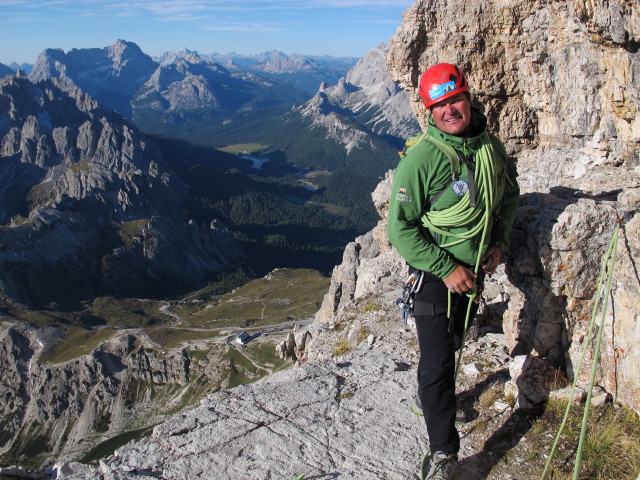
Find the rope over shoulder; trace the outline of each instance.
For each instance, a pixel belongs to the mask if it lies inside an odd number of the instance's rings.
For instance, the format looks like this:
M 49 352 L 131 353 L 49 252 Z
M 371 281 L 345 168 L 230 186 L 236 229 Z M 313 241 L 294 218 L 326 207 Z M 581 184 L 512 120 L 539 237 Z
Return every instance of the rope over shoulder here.
M 428 210 L 421 218 L 423 226 L 436 233 L 457 239 L 439 246 L 444 248 L 457 245 L 478 235 L 488 228 L 495 202 L 495 193 L 496 173 L 494 164 L 492 160 L 496 154 L 489 136 L 486 132 L 481 135 L 481 146 L 476 155 L 476 207 L 471 207 L 470 202 L 470 194 L 468 190 L 456 205 L 440 210 Z M 473 225 L 468 230 L 462 233 L 453 233 L 450 228 Z

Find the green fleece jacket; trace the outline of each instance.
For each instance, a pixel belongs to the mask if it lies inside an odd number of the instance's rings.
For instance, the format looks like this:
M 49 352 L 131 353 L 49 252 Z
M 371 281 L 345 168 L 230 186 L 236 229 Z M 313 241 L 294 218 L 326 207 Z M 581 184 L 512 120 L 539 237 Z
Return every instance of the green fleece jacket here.
M 401 160 L 395 172 L 390 199 L 387 229 L 388 237 L 401 256 L 413 267 L 433 274 L 441 278 L 448 276 L 458 264 L 474 266 L 479 249 L 484 253 L 491 243 L 500 247 L 503 253 L 507 250 L 512 227 L 516 216 L 519 200 L 519 190 L 515 165 L 507 156 L 504 146 L 495 136 L 489 134 L 496 153 L 492 159 L 495 171 L 494 185 L 495 199 L 492 216 L 489 227 L 491 229 L 495 218 L 501 217 L 503 226 L 500 233 L 486 236 L 485 245 L 480 245 L 481 234 L 457 245 L 443 248 L 451 239 L 428 230 L 422 226 L 421 217 L 429 209 L 442 210 L 458 202 L 463 197 L 456 195 L 451 184 L 452 173 L 449 159 L 441 149 L 430 141 L 422 140 Z M 461 152 L 466 157 L 471 157 L 481 146 L 481 135 L 486 125 L 486 118 L 474 108 L 471 138 L 448 135 L 436 128 L 431 118 L 428 130 L 429 135 Z M 468 183 L 469 169 L 462 162 L 460 178 Z M 432 207 L 429 202 L 446 188 Z M 451 227 L 452 232 L 469 227 Z

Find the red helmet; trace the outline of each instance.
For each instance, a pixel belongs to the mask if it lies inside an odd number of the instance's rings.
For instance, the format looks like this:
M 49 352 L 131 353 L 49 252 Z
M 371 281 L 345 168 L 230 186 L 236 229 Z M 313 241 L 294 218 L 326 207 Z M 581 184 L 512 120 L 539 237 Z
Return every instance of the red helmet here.
M 429 68 L 421 76 L 419 84 L 419 94 L 421 99 L 427 108 L 445 99 L 453 96 L 461 92 L 469 92 L 469 86 L 466 78 L 463 72 L 456 66 L 452 64 L 440 63 Z

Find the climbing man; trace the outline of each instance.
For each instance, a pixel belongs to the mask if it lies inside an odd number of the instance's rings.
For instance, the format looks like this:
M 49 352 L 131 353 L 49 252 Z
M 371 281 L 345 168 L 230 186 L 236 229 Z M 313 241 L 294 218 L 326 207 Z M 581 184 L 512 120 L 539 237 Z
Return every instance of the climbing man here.
M 429 468 L 427 477 L 421 469 L 420 478 L 435 479 L 449 479 L 454 477 L 458 469 L 459 436 L 455 426 L 456 414 L 455 377 L 457 373 L 455 351 L 461 348 L 466 327 L 477 311 L 476 297 L 484 275 L 494 273 L 507 248 L 519 201 L 519 190 L 515 165 L 508 157 L 504 145 L 493 135 L 486 131 L 487 118 L 472 104 L 469 85 L 463 72 L 456 65 L 440 63 L 427 69 L 419 80 L 419 96 L 429 112 L 428 127 L 405 151 L 395 173 L 391 192 L 387 230 L 390 241 L 412 269 L 421 275 L 420 288 L 413 295 L 413 309 L 420 351 L 418 370 L 418 401 L 423 412 L 428 434 L 431 457 L 421 468 Z

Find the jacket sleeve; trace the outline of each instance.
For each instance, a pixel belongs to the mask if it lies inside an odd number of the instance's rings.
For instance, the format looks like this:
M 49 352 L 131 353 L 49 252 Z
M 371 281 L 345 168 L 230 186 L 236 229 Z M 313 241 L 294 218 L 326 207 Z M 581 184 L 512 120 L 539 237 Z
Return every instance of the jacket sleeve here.
M 432 177 L 428 163 L 419 157 L 418 151 L 424 152 L 424 149 L 416 149 L 400 161 L 394 176 L 389 204 L 389 210 L 387 226 L 387 233 L 391 243 L 402 257 L 413 267 L 433 274 L 441 278 L 445 278 L 458 266 L 448 252 L 438 246 L 423 229 L 420 220 L 427 202 Z

